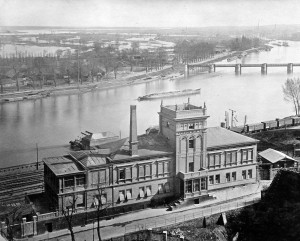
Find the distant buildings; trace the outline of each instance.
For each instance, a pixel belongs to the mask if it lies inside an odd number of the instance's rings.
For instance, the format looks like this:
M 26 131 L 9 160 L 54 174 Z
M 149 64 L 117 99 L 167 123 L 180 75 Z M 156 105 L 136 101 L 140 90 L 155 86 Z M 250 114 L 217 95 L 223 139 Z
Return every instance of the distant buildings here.
M 92 208 L 101 204 L 108 207 L 108 212 L 116 213 L 129 211 L 167 202 L 173 199 L 180 197 L 190 202 L 199 203 L 202 199 L 210 196 L 210 191 L 248 184 L 256 182 L 256 166 L 257 140 L 238 134 L 221 127 L 207 128 L 207 121 L 208 117 L 206 106 L 196 106 L 189 103 L 181 105 L 162 105 L 159 114 L 159 133 L 153 133 L 137 136 L 136 106 L 131 106 L 130 134 L 129 146 L 126 139 L 117 140 L 95 150 L 72 152 L 68 156 L 45 158 L 45 193 L 54 206 L 61 210 L 71 205 L 75 199 L 77 208 Z

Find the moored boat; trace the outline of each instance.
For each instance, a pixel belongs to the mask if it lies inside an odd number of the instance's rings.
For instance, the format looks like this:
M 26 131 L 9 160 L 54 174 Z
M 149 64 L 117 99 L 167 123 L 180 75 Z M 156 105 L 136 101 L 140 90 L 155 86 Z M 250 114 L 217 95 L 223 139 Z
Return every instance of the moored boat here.
M 173 91 L 167 92 L 155 93 L 139 97 L 138 98 L 139 101 L 155 99 L 159 99 L 172 97 L 179 96 L 189 95 L 200 94 L 201 90 L 202 89 L 194 89 L 196 90 L 188 89 L 184 89 L 186 90 L 178 91 Z
M 290 46 L 289 45 L 288 42 L 284 41 L 282 45 L 286 47 Z

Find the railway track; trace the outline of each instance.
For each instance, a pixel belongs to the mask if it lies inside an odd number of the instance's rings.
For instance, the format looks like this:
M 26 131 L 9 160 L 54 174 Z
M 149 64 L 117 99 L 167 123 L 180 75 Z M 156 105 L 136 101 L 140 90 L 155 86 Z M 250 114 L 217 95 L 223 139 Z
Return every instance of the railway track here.
M 34 170 L 36 171 L 21 172 L 21 173 L 5 175 L 0 176 L 0 204 L 9 206 L 15 204 L 24 202 L 25 195 L 35 194 L 43 192 L 44 188 L 44 175 L 43 170 Z

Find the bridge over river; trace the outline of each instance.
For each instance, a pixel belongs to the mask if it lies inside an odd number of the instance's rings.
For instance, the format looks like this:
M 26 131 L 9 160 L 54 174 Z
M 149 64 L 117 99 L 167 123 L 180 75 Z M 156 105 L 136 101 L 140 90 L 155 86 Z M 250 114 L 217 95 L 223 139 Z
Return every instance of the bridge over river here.
M 236 74 L 241 74 L 242 72 L 242 68 L 260 68 L 261 70 L 261 74 L 267 74 L 267 71 L 269 67 L 285 67 L 287 70 L 288 75 L 293 73 L 293 68 L 297 66 L 300 66 L 300 63 L 272 63 L 252 64 L 199 64 L 195 63 L 193 64 L 186 64 L 185 67 L 185 73 L 188 77 L 190 70 L 196 70 L 202 68 L 207 68 L 209 72 L 216 72 L 217 67 L 218 68 L 234 68 Z

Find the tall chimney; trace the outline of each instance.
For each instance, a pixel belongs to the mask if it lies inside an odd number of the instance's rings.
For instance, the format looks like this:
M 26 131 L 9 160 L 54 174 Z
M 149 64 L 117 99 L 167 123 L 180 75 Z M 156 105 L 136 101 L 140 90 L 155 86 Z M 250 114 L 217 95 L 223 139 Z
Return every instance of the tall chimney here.
M 138 148 L 137 131 L 137 127 L 136 110 L 136 105 L 131 105 L 130 108 L 130 137 L 129 141 L 131 157 L 132 156 L 138 155 Z

